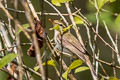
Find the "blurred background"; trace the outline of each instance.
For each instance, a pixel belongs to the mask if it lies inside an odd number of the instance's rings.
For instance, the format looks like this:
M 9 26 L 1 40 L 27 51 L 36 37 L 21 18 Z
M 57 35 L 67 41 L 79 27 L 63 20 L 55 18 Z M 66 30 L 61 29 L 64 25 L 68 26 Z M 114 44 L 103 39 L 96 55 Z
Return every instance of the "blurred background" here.
M 120 0 L 116 0 L 113 2 L 108 2 L 103 5 L 101 10 L 99 13 L 99 35 L 101 35 L 104 40 L 110 44 L 111 44 L 111 42 L 108 36 L 104 27 L 103 20 L 106 21 L 107 26 L 110 31 L 111 34 L 114 40 L 115 40 L 116 36 L 117 33 L 118 37 L 117 41 L 118 39 L 117 45 L 119 50 L 120 46 L 120 37 L 119 39 L 120 31 L 119 25 L 120 23 L 120 19 L 118 18 L 120 11 Z M 73 13 L 74 12 L 75 12 L 74 6 L 82 10 L 80 10 L 83 15 L 90 21 L 95 29 L 97 21 L 96 18 L 96 11 L 97 11 L 94 5 L 92 0 L 75 0 L 71 2 L 70 3 L 70 7 Z M 99 50 L 100 54 L 100 59 L 101 59 L 107 62 L 112 62 L 112 53 L 115 53 L 107 46 L 98 38 L 97 37 L 96 45 Z M 44 4 L 44 8 L 42 9 L 42 8 L 41 4 L 42 0 L 31 0 L 34 7 L 37 13 L 42 11 L 40 10 L 44 10 L 45 13 L 56 13 L 56 12 L 52 7 L 45 3 Z M 44 21 L 42 21 L 44 24 L 44 28 L 48 35 L 52 40 L 53 36 L 53 31 L 51 31 L 48 29 L 52 27 L 52 24 L 47 20 L 50 19 L 54 20 L 56 19 L 60 20 L 60 16 L 50 15 L 44 15 Z M 36 59 L 27 55 L 27 51 L 30 45 L 26 45 L 28 46 L 22 46 L 22 49 L 24 54 L 23 58 L 24 64 L 32 68 L 34 68 L 36 65 Z M 79 26 L 81 35 L 83 39 L 84 43 L 86 43 L 86 46 L 89 52 L 89 53 L 93 53 L 92 52 L 89 46 L 88 39 L 86 31 L 86 28 L 82 25 L 81 24 L 77 26 Z M 75 73 L 75 77 L 77 77 L 77 80 L 92 80 L 92 78 L 89 70 L 85 70 L 87 71 L 80 72 L 76 74 Z M 49 66 L 48 69 L 49 74 L 48 72 L 49 77 L 53 80 L 58 80 L 58 78 L 54 69 L 52 66 Z M 25 14 L 21 12 L 18 12 L 18 19 L 21 23 L 22 24 L 26 24 L 28 23 L 26 19 Z M 13 3 L 14 5 L 14 0 L 7 0 L 8 8 L 9 11 L 14 17 L 15 13 L 15 12 L 11 10 L 9 10 L 9 8 L 14 9 Z M 105 69 L 107 74 L 110 76 L 114 76 L 112 68 L 108 66 L 103 64 L 104 69 Z M 21 43 L 25 43 L 30 42 L 23 33 L 22 31 L 20 34 Z M 6 15 L 0 8 L 0 19 L 6 21 L 4 22 L 8 23 L 8 20 Z M 67 12 L 66 8 L 64 4 L 61 5 L 63 6 L 58 7 L 57 5 L 56 8 L 62 13 L 67 14 Z M 7 76 L 6 74 L 1 71 L 0 72 L 0 78 L 2 77 L 3 77 L 6 78 L 4 80 L 6 80 Z M 18 10 L 23 11 L 24 11 L 24 9 L 21 4 L 18 4 Z M 65 57 L 66 59 L 67 65 L 70 65 L 69 57 Z M 120 70 L 116 70 L 117 76 L 119 79 L 120 77 Z M 34 76 L 35 80 L 39 80 L 41 79 L 37 76 L 31 73 Z M 104 76 L 104 74 L 100 67 L 99 69 L 99 73 L 103 74 Z M 65 16 L 70 24 L 71 24 L 70 20 L 68 16 Z M 91 30 L 91 34 L 93 40 L 94 37 L 94 34 Z M 47 53 L 49 57 L 51 52 L 48 49 Z M 116 54 L 115 56 L 115 64 L 118 65 L 118 63 L 116 59 Z M 12 27 L 15 27 L 13 21 L 12 23 Z M 42 18 L 38 13 L 39 18 L 42 19 Z M 44 50 L 44 48 L 48 48 L 45 46 L 42 50 Z M 50 1 L 51 3 L 51 0 L 47 0 Z M 74 35 L 74 30 L 73 33 Z M 12 39 L 11 41 L 13 42 Z M 100 0 L 96 0 L 98 1 Z M 41 51 L 43 52 L 45 51 Z M 2 78 L 2 80 L 4 79 Z M 3 75 L 4 73 L 4 76 Z

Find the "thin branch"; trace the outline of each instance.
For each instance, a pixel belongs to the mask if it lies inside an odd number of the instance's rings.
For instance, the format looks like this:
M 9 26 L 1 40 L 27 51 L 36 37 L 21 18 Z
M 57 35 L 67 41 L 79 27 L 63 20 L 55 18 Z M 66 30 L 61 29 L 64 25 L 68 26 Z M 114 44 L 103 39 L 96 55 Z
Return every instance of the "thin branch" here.
M 1 22 L 0 23 L 0 33 L 2 37 L 3 35 L 2 39 L 3 38 L 6 44 L 6 47 L 11 47 L 12 45 L 7 33 L 7 30 L 5 30 L 5 24 Z M 6 49 L 11 52 L 13 50 L 11 49 Z
M 43 15 L 50 16 L 59 16 L 59 14 L 57 13 L 45 12 L 44 11 Z M 17 10 L 10 8 L 6 8 L 7 10 L 12 12 L 23 13 L 24 15 L 25 11 Z M 82 9 L 78 9 L 78 10 L 72 13 L 72 15 L 76 15 L 76 13 L 77 13 Z M 69 16 L 69 14 L 65 13 L 61 13 L 61 15 L 65 16 Z M 41 15 L 41 12 L 36 12 L 36 14 Z
M 31 41 L 31 39 L 28 33 L 24 28 L 24 27 L 20 25 L 19 21 L 13 18 L 13 17 L 8 11 L 8 9 L 7 11 L 0 0 L 0 8 L 4 11 L 8 18 L 9 18 L 14 21 L 15 25 L 17 25 L 17 27 L 18 27 L 23 31 L 27 38 Z
M 22 0 L 19 1 L 22 3 L 22 4 L 25 10 L 25 14 L 28 21 L 32 29 L 33 33 L 32 32 L 33 43 L 35 47 L 36 57 L 37 61 L 39 65 L 41 74 L 42 76 L 42 80 L 45 80 L 45 74 L 44 69 L 42 64 L 42 60 L 40 54 L 40 50 L 38 44 L 37 37 L 36 36 L 35 29 L 33 21 L 33 19 L 30 13 L 31 13 L 28 5 L 26 1 Z
M 39 20 L 39 17 L 38 17 L 34 8 L 31 2 L 31 0 L 27 0 L 28 6 L 29 6 L 33 16 L 35 17 L 33 18 L 37 18 L 35 19 Z
M 13 34 L 15 34 L 15 30 L 12 28 L 11 24 L 11 20 L 8 16 L 8 33 L 9 31 L 11 38 L 12 36 L 13 41 L 15 39 L 15 35 Z M 7 1 L 8 0 L 4 0 L 5 6 L 5 8 L 8 8 Z
M 53 3 L 52 5 L 49 1 L 45 0 L 44 1 L 52 7 L 60 16 L 66 24 L 67 27 L 69 25 L 66 19 L 65 18 L 58 9 L 54 6 L 53 7 Z
M 67 9 L 70 19 L 73 25 L 73 28 L 75 31 L 80 43 L 81 43 L 82 46 L 84 46 L 84 44 L 82 40 L 81 36 L 79 32 L 76 24 L 72 15 L 72 13 L 69 6 L 69 2 L 68 2 L 66 3 L 65 4 L 65 5 Z
M 114 47 L 116 52 L 117 52 L 117 59 L 119 63 L 120 66 L 120 56 L 117 45 L 113 39 L 109 31 L 105 22 L 104 20 L 103 23 L 105 27 L 107 34 L 111 41 Z

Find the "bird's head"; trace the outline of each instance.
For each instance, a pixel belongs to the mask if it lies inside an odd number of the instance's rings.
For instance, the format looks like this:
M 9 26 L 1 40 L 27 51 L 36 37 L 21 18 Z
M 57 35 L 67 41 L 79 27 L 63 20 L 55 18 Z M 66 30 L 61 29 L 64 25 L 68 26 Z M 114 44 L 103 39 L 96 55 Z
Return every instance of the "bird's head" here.
M 53 27 L 49 29 L 52 30 L 53 30 L 53 29 L 63 33 L 64 32 L 63 29 L 66 28 L 62 21 L 58 20 L 50 20 L 52 19 L 48 20 L 53 24 Z

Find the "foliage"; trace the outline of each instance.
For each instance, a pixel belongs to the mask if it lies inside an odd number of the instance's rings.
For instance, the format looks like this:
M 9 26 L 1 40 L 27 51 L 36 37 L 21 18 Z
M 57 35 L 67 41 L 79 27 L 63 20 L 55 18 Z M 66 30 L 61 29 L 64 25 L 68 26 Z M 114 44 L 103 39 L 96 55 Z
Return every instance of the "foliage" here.
M 83 24 L 84 22 L 80 16 L 75 16 L 74 19 L 75 23 L 78 24 Z
M 9 54 L 3 57 L 0 61 L 0 69 L 1 69 L 10 62 L 19 55 L 12 53 L 10 54 Z
M 76 68 L 81 65 L 82 65 L 82 61 L 80 60 L 76 60 L 72 62 L 72 63 L 68 68 L 62 75 L 65 80 L 68 80 L 67 75 L 68 77 L 69 72 L 72 72 L 70 71 Z
M 31 26 L 27 23 L 22 25 L 24 28 L 25 29 L 26 29 Z M 23 31 L 20 29 L 19 28 L 18 33 L 21 33 Z
M 65 2 L 74 1 L 72 0 L 51 0 L 52 4 L 56 5 L 57 6 L 61 6 L 62 3 L 67 3 Z
M 5 1 L 1 2 L 0 0 L 0 57 L 0 80 L 7 80 L 12 74 L 13 77 L 17 76 L 21 76 L 22 71 L 26 74 L 22 74 L 23 80 L 25 79 L 32 78 L 36 80 L 43 79 L 42 70 L 41 70 L 43 66 L 43 74 L 45 71 L 45 77 L 52 80 L 58 78 L 62 78 L 66 80 L 72 80 L 71 76 L 78 80 L 90 79 L 94 75 L 86 75 L 91 71 L 85 72 L 82 71 L 91 70 L 89 67 L 85 66 L 87 62 L 85 55 L 90 53 L 89 58 L 90 58 L 90 62 L 94 64 L 94 67 L 97 72 L 97 74 L 101 80 L 106 80 L 106 78 L 109 80 L 118 80 L 119 75 L 120 71 L 109 71 L 108 67 L 115 70 L 119 67 L 120 63 L 120 58 L 118 54 L 120 46 L 119 47 L 120 40 L 119 42 L 120 28 L 120 0 L 43 0 L 39 0 L 39 2 L 35 0 L 29 1 L 30 0 L 23 1 L 25 0 L 19 0 L 20 4 L 16 5 L 17 1 L 15 2 L 9 0 Z M 60 32 L 64 35 L 68 31 L 72 33 L 80 44 L 76 44 L 70 36 L 69 37 L 70 40 L 67 42 L 64 38 L 64 46 L 61 40 L 52 40 L 54 39 L 53 35 L 53 31 L 49 30 L 56 30 Z M 62 25 L 57 25 L 51 28 L 52 25 L 49 24 L 48 19 L 55 20 L 55 19 L 60 20 L 62 17 Z M 65 56 L 62 52 L 64 52 L 65 47 L 66 53 L 69 49 L 74 55 Z M 74 56 L 75 53 L 72 50 L 73 46 L 79 52 L 84 54 L 80 55 L 80 54 Z M 74 60 L 71 64 L 70 61 L 71 57 L 76 59 L 76 56 L 84 59 L 80 60 L 81 59 Z M 30 25 L 35 26 L 35 33 L 34 30 L 30 31 L 26 29 L 32 26 Z M 57 41 L 61 43 L 63 50 L 58 50 L 59 47 Z M 34 56 L 30 57 L 27 55 L 28 51 L 34 54 Z M 14 61 L 19 64 L 23 64 L 21 72 L 20 68 L 21 66 L 11 62 Z M 35 49 L 39 52 L 38 47 L 40 48 L 40 56 Z M 22 57 L 19 59 L 15 59 L 18 55 Z M 66 51 L 65 45 L 69 48 Z M 86 77 L 81 77 L 84 73 Z M 114 63 L 114 66 L 109 64 Z M 76 25 L 72 26 L 74 22 Z M 7 70 L 9 72 L 2 72 Z M 62 29 L 61 26 L 65 26 Z M 85 26 L 83 27 L 77 27 L 79 26 Z M 29 60 L 32 63 L 28 63 Z M 11 75 L 5 74 L 7 73 L 11 74 Z M 46 31 L 48 35 L 46 36 Z M 28 50 L 28 45 L 30 47 Z M 11 65 L 11 63 L 14 64 L 15 65 Z M 13 71 L 14 73 L 16 75 L 13 75 Z M 85 46 L 85 42 L 87 42 L 86 44 Z M 39 26 L 39 28 L 36 27 Z M 18 30 L 18 32 L 15 31 Z M 38 54 L 38 56 L 35 55 Z M 101 63 L 99 64 L 96 63 Z

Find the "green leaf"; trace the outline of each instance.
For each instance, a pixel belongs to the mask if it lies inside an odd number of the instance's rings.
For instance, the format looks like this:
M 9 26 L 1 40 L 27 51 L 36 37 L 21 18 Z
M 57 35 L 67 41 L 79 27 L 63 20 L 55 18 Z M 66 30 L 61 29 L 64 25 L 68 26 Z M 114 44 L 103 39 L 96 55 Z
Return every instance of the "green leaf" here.
M 74 69 L 79 66 L 82 65 L 83 62 L 82 61 L 78 59 L 78 60 L 73 61 L 71 65 L 69 67 L 70 70 Z
M 72 0 L 51 0 L 52 4 L 56 5 L 57 6 L 61 6 L 61 3 L 65 3 L 70 1 L 74 1 Z
M 66 80 L 68 80 L 67 76 L 69 72 L 69 70 L 66 70 L 62 75 L 62 77 Z
M 115 20 L 115 23 L 118 25 L 120 25 L 120 13 Z
M 120 80 L 118 78 L 114 77 L 110 77 L 109 80 Z
M 104 77 L 103 77 L 99 80 L 104 80 Z
M 39 66 L 35 66 L 34 69 L 34 71 L 38 71 L 39 70 Z
M 70 1 L 74 1 L 72 0 L 59 0 L 61 4 L 62 3 L 65 3 Z
M 72 63 L 68 68 L 62 75 L 62 77 L 66 80 L 67 80 L 67 76 L 69 72 L 73 69 L 77 68 L 78 66 L 82 65 L 83 62 L 80 60 L 76 60 L 72 62 Z
M 105 4 L 106 3 L 110 0 L 97 0 L 98 8 L 99 9 L 101 9 Z
M 110 2 L 115 2 L 117 0 L 110 0 Z
M 115 25 L 117 26 L 114 27 L 115 31 L 119 32 L 120 30 L 120 13 L 115 20 Z
M 13 59 L 17 57 L 19 55 L 12 53 L 9 54 L 3 57 L 0 61 L 0 69 L 2 69 L 2 67 L 3 67 L 13 60 Z
M 81 72 L 89 69 L 88 67 L 84 66 L 80 67 L 79 66 L 76 70 L 75 68 L 75 73 Z
M 60 26 L 58 25 L 55 26 L 49 29 L 50 30 L 56 30 L 60 31 Z
M 63 32 L 67 31 L 68 30 L 72 27 L 72 24 L 67 27 L 63 28 Z
M 8 74 L 2 71 L 0 71 L 0 80 L 8 80 L 9 76 Z
M 23 24 L 22 26 L 26 29 L 31 26 L 28 24 Z M 22 32 L 21 28 L 20 30 L 19 28 L 18 33 Z
M 47 64 L 52 66 L 55 67 L 56 67 L 56 62 L 54 60 L 51 60 L 47 61 Z M 43 64 L 44 65 L 46 65 L 45 61 Z
M 47 60 L 47 65 L 48 65 L 52 66 L 56 68 L 56 62 L 53 60 L 49 60 L 48 62 Z M 35 66 L 34 69 L 36 71 L 38 71 L 39 67 L 40 66 Z M 46 62 L 44 62 L 43 65 L 44 67 L 46 64 Z
M 74 16 L 74 20 L 76 24 L 84 24 L 84 22 L 80 16 L 76 16 L 75 18 Z
M 52 4 L 56 5 L 57 6 L 61 6 L 60 0 L 51 0 Z

